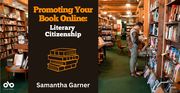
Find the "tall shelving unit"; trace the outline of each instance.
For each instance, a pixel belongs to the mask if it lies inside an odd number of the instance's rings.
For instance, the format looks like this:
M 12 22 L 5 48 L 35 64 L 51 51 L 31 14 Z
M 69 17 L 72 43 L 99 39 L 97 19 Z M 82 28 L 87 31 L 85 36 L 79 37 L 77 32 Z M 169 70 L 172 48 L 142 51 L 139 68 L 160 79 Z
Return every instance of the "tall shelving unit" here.
M 0 60 L 1 60 L 10 56 L 14 54 L 15 53 L 14 48 L 14 47 L 18 42 L 18 35 L 22 34 L 26 36 L 27 35 L 26 22 L 25 11 L 22 10 L 14 7 L 13 6 L 2 3 L 0 3 L 0 9 L 1 7 L 0 12 Z
M 150 72 L 149 75 L 150 75 L 148 80 L 148 84 L 150 84 L 151 91 L 153 92 L 154 90 L 153 86 L 157 86 L 155 85 L 160 83 L 158 82 L 161 82 L 163 77 L 163 66 L 162 61 L 163 41 L 162 43 L 163 39 L 164 22 L 164 0 L 150 0 L 149 3 L 149 16 L 144 18 L 149 18 L 149 22 L 148 20 L 149 26 L 149 38 L 150 52 L 148 64 L 148 71 Z M 146 22 L 145 22 L 146 24 L 148 23 Z M 147 9 L 147 6 L 146 7 Z
M 179 72 L 177 67 L 180 66 L 180 18 L 178 18 L 178 15 L 180 15 L 180 1 L 178 0 L 165 0 L 165 15 L 164 19 L 165 21 L 164 28 L 165 28 L 163 32 L 163 54 L 162 52 L 163 58 L 163 74 L 163 78 L 171 80 L 173 84 L 172 85 L 175 89 L 180 90 L 180 84 L 177 83 L 180 82 L 180 76 L 178 74 Z M 179 13 L 178 11 L 179 9 Z
M 161 78 L 162 70 L 161 65 L 162 67 L 162 55 L 161 57 L 162 51 L 162 46 L 163 34 L 162 30 L 163 32 L 164 14 L 162 10 L 164 10 L 164 6 L 163 8 L 164 3 L 163 0 L 150 0 L 150 14 L 149 12 L 150 17 L 150 21 L 149 25 L 150 29 L 149 34 L 149 39 L 150 39 L 149 41 L 150 47 L 152 51 L 150 58 L 149 57 L 150 61 L 149 62 L 150 68 L 154 74 L 155 74 L 157 78 Z
M 149 15 L 150 19 L 149 24 L 150 29 L 149 30 L 149 43 L 151 51 L 151 54 L 149 60 L 149 68 L 152 75 L 152 72 L 155 76 L 155 79 L 153 83 L 160 84 L 156 82 L 161 82 L 161 88 L 166 92 L 169 93 L 179 93 L 180 91 L 180 43 L 180 1 L 178 0 L 150 0 L 150 10 Z M 164 83 L 163 85 L 162 83 L 163 81 Z

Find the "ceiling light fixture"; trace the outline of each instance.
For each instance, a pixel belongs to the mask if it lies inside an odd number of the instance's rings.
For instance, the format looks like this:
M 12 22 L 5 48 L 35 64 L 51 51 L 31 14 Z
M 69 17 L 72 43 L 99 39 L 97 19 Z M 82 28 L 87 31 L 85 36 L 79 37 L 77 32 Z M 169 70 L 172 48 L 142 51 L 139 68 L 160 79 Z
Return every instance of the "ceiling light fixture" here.
M 130 7 L 132 5 L 130 4 L 126 4 L 126 7 Z

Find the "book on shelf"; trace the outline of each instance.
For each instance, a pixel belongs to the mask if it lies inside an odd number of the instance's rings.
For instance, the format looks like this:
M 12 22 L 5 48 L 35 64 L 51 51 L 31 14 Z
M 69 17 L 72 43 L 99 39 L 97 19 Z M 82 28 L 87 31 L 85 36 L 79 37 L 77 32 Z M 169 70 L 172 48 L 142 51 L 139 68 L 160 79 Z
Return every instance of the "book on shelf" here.
M 158 0 L 156 0 L 152 3 L 151 3 L 150 7 L 150 11 L 151 11 L 158 7 L 159 5 L 159 4 Z
M 169 22 L 176 21 L 180 21 L 180 5 L 172 5 L 169 17 Z
M 150 57 L 149 60 L 148 65 L 149 65 L 151 69 L 153 69 L 156 74 L 157 70 L 157 66 L 156 57 L 154 56 L 155 57 Z
M 171 76 L 173 75 L 174 67 L 172 62 L 170 61 L 172 60 L 166 60 L 164 64 L 164 73 L 165 71 L 166 75 Z
M 180 81 L 180 64 L 176 65 L 174 72 L 173 79 L 173 80 L 175 83 L 179 83 Z
M 157 9 L 153 12 L 152 13 L 153 17 L 153 21 L 156 22 L 158 22 L 159 16 L 158 9 Z
M 147 69 L 145 69 L 143 77 L 146 78 L 150 75 L 151 71 L 148 67 L 147 65 L 146 68 Z
M 167 40 L 170 40 L 175 42 L 179 42 L 180 40 L 180 31 L 178 31 L 178 25 L 173 25 L 169 26 L 166 26 L 166 35 L 165 36 Z
M 156 37 L 150 37 L 150 47 L 155 48 L 157 48 L 158 44 L 158 38 Z
M 11 39 L 9 38 L 5 38 L 4 40 L 4 44 L 10 44 L 11 43 Z
M 150 26 L 150 34 L 153 35 L 158 36 L 158 25 L 156 24 L 154 24 Z
M 16 26 L 5 26 L 4 30 L 7 31 L 16 31 Z
M 166 47 L 166 48 L 165 52 L 168 53 L 168 57 L 174 61 L 177 62 L 179 62 L 180 54 L 180 49 L 177 48 L 173 46 L 167 44 Z
M 152 89 L 155 84 L 156 79 L 157 79 L 155 75 L 155 73 L 151 73 L 148 79 L 147 84 L 149 84 L 151 89 Z

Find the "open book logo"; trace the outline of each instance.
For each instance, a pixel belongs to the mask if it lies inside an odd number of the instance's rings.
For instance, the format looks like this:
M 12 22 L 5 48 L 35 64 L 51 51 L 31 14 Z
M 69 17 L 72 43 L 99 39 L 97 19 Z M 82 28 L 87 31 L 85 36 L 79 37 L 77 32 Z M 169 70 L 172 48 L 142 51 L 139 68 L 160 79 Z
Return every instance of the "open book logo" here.
M 3 87 L 6 88 L 14 88 L 15 84 L 14 86 L 14 83 L 10 83 L 8 80 L 7 82 L 3 83 Z

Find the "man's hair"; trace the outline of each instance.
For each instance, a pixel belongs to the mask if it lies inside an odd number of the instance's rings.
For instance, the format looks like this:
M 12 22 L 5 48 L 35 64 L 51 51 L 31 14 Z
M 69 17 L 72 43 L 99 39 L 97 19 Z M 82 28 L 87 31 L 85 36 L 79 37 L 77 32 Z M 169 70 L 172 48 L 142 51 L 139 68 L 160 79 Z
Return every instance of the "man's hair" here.
M 140 27 L 144 25 L 143 24 L 142 22 L 137 22 L 135 25 Z

